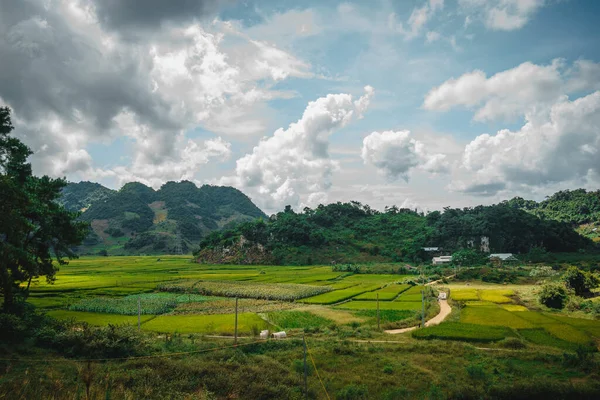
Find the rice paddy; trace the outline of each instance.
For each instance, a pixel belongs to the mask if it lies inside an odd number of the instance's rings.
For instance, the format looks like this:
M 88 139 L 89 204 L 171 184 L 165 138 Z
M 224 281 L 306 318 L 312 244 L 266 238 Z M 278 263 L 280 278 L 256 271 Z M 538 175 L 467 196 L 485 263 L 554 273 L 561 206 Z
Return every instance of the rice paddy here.
M 91 257 L 72 261 L 69 265 L 61 267 L 54 285 L 43 282 L 33 282 L 29 301 L 55 317 L 73 319 L 95 325 L 122 324 L 137 325 L 138 298 L 141 306 L 141 328 L 148 331 L 233 335 L 235 298 L 238 297 L 239 334 L 255 334 L 258 329 L 321 329 L 336 325 L 375 325 L 378 297 L 381 322 L 397 322 L 420 314 L 423 287 L 398 284 L 406 277 L 392 274 L 348 274 L 333 272 L 326 266 L 310 266 L 290 267 L 266 266 L 201 265 L 193 263 L 186 257 Z M 417 338 L 490 342 L 513 336 L 519 337 L 532 345 L 550 346 L 568 350 L 575 346 L 600 340 L 600 322 L 528 310 L 521 302 L 516 302 L 523 291 L 518 285 L 475 284 L 471 287 L 464 285 L 449 285 L 451 302 L 461 301 L 462 306 L 453 322 L 445 322 L 440 325 L 415 331 L 413 336 Z
M 290 301 L 318 295 L 334 290 L 326 286 L 316 286 L 285 283 L 267 283 L 245 282 L 217 281 L 188 281 L 169 283 L 158 286 L 158 289 L 165 292 L 186 293 L 191 293 L 209 296 L 235 297 L 259 299 Z

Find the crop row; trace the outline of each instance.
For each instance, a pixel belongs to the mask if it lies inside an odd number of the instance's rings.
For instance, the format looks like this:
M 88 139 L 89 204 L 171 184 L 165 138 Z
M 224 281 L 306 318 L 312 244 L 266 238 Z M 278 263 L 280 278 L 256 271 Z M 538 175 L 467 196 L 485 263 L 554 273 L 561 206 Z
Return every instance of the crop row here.
M 378 289 L 381 285 L 358 285 L 345 289 L 337 290 L 305 299 L 302 302 L 310 304 L 325 304 L 323 305 L 333 304 L 350 299 L 360 294 L 370 291 Z
M 162 293 L 149 293 L 147 294 L 131 295 L 123 297 L 100 297 L 85 299 L 69 307 L 69 311 L 76 311 L 100 313 L 127 315 L 138 315 L 138 300 L 139 302 L 141 314 L 148 315 L 166 314 L 176 308 L 179 303 L 207 301 L 205 296 Z
M 447 322 L 442 324 L 413 331 L 412 336 L 419 339 L 431 339 L 454 340 L 459 340 L 477 342 L 489 342 L 501 340 L 508 336 L 512 335 L 511 331 L 505 327 L 485 326 L 463 323 Z
M 192 293 L 213 296 L 249 298 L 271 300 L 278 300 L 291 301 L 321 294 L 331 291 L 332 289 L 326 286 L 317 286 L 294 284 L 276 284 L 249 282 L 217 281 L 200 281 L 190 284 L 190 280 L 159 285 L 158 289 L 165 292 L 188 293 Z
M 411 288 L 411 285 L 405 284 L 392 284 L 378 290 L 370 292 L 366 292 L 362 294 L 355 297 L 354 300 L 376 300 L 378 295 L 380 300 L 385 301 L 389 301 L 395 299 L 399 294 L 404 292 Z

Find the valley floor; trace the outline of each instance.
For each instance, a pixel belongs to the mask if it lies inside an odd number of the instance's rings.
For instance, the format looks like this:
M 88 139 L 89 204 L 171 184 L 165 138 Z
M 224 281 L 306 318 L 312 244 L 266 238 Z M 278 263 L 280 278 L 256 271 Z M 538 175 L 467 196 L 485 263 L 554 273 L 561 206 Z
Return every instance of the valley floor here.
M 600 320 L 574 318 L 541 308 L 535 304 L 536 285 L 497 285 L 471 282 L 416 286 L 405 283 L 417 277 L 392 274 L 352 274 L 334 271 L 328 266 L 281 267 L 263 266 L 199 265 L 184 257 L 163 257 L 106 257 L 77 259 L 61 269 L 55 284 L 35 283 L 29 301 L 52 316 L 102 326 L 113 324 L 138 325 L 138 306 L 141 312 L 140 327 L 155 349 L 144 357 L 88 363 L 64 358 L 59 354 L 37 348 L 28 350 L 5 348 L 0 365 L 0 395 L 16 398 L 46 398 L 51 392 L 55 398 L 84 398 L 87 389 L 93 398 L 303 398 L 303 336 L 308 344 L 309 398 L 369 399 L 442 398 L 597 398 L 600 394 L 597 347 L 600 343 Z M 426 318 L 438 324 L 410 331 L 398 330 L 419 324 L 424 290 Z M 285 340 L 260 340 L 257 335 L 263 330 L 287 332 Z M 233 347 L 236 296 L 237 300 L 239 346 Z M 436 299 L 438 289 L 450 293 L 449 305 Z M 392 336 L 383 330 L 402 332 Z

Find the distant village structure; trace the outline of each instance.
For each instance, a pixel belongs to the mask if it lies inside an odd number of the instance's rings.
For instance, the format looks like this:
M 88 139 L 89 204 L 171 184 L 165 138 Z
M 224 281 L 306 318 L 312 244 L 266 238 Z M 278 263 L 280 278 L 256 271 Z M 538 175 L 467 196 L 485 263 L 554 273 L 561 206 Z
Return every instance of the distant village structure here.
M 432 265 L 443 265 L 452 263 L 452 255 L 442 255 L 443 249 L 440 247 L 431 246 L 433 247 L 423 247 L 422 250 L 432 256 Z M 488 259 L 494 264 L 500 266 L 505 264 L 516 263 L 520 260 L 511 253 L 495 253 L 489 255 Z M 481 236 L 480 238 L 467 241 L 467 248 L 477 249 L 483 253 L 490 253 L 490 238 L 487 236 Z

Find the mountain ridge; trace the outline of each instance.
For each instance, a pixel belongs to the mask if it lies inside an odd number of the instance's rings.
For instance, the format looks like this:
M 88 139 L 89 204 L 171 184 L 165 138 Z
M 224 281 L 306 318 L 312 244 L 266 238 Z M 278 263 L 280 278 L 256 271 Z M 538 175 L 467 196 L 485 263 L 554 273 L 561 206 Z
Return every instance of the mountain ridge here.
M 120 190 L 113 190 L 96 183 L 84 181 L 76 183 L 69 183 L 63 190 L 63 195 L 60 201 L 68 210 L 81 212 L 80 219 L 89 222 L 91 226 L 91 232 L 77 251 L 81 254 L 95 254 L 126 255 L 143 254 L 186 253 L 198 245 L 202 237 L 215 230 L 240 223 L 268 217 L 245 194 L 235 188 L 207 185 L 199 187 L 190 181 L 167 182 L 157 190 L 138 182 L 127 183 Z

